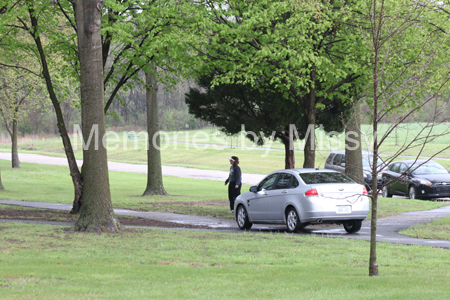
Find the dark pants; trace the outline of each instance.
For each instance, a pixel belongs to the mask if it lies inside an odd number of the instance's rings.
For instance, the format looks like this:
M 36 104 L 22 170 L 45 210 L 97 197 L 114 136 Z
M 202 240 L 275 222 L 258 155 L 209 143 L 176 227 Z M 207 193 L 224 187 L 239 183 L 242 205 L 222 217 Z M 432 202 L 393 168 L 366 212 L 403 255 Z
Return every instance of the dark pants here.
M 228 195 L 230 203 L 230 210 L 234 210 L 234 204 L 236 197 L 240 195 L 241 187 L 241 185 L 240 184 L 238 188 L 235 188 L 236 184 L 236 182 L 229 182 L 228 191 Z

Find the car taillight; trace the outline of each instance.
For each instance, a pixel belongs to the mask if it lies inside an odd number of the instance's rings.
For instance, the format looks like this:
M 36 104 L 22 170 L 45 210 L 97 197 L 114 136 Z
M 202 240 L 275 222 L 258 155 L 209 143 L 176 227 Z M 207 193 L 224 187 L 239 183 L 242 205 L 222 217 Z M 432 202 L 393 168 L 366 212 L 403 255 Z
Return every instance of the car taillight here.
M 364 186 L 363 188 L 363 194 L 366 195 L 368 194 L 367 190 Z
M 306 192 L 305 191 L 305 196 L 314 196 L 318 195 L 318 193 L 316 189 L 312 189 L 310 190 Z

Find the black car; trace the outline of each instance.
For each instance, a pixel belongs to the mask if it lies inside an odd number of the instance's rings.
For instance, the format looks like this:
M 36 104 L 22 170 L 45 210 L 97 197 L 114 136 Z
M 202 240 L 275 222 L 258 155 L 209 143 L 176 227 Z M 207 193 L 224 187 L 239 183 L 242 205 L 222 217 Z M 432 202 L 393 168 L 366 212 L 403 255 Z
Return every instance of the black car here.
M 382 175 L 383 184 L 382 193 L 383 197 L 392 197 L 392 195 L 399 195 L 408 197 L 411 199 L 426 199 L 444 197 L 450 197 L 450 173 L 442 165 L 434 161 L 424 161 L 408 160 L 406 161 L 398 161 L 389 165 Z

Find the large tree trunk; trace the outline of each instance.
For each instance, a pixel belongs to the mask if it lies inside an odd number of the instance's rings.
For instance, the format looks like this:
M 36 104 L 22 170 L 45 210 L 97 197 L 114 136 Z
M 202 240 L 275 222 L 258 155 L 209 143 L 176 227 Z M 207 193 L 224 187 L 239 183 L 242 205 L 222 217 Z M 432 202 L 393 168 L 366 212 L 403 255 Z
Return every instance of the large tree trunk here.
M 359 101 L 354 104 L 353 116 L 349 120 L 346 125 L 345 130 L 345 159 L 346 157 L 345 166 L 345 172 L 347 176 L 348 176 L 358 183 L 364 184 L 361 146 L 360 115 L 360 103 Z
M 12 143 L 12 152 L 11 150 L 12 156 L 12 168 L 18 168 L 20 167 L 20 163 L 18 155 L 18 123 L 17 119 L 14 119 L 12 122 L 12 133 L 11 137 Z
M 73 184 L 74 186 L 75 194 L 73 206 L 71 213 L 78 213 L 81 207 L 82 199 L 82 187 L 83 189 L 81 174 L 78 167 L 68 133 L 65 124 L 61 107 L 54 90 L 43 46 L 39 35 L 38 22 L 34 10 L 30 5 L 29 12 L 30 18 L 32 25 L 32 29 L 31 35 L 34 40 L 38 50 L 42 67 L 42 73 L 45 80 L 48 93 L 54 107 L 56 116 L 57 126 L 58 129 L 63 142 L 64 149 L 68 162 Z
M 316 112 L 316 79 L 316 71 L 314 66 L 311 71 L 311 78 L 310 91 L 306 105 L 306 114 L 305 118 L 307 131 L 305 138 L 304 155 L 304 161 L 303 168 L 315 168 L 315 134 Z
M 158 134 L 154 140 L 153 138 L 159 130 L 158 111 L 158 103 L 157 96 L 158 86 L 155 75 L 149 74 L 146 73 L 146 97 L 147 117 L 148 139 L 148 149 L 147 153 L 148 161 L 147 186 L 142 196 L 153 195 L 166 195 L 167 193 L 164 188 L 162 177 L 160 146 L 160 135 Z
M 98 134 L 83 150 L 83 165 L 82 169 L 83 185 L 83 204 L 80 216 L 75 225 L 75 230 L 97 232 L 107 231 L 116 232 L 120 230 L 121 226 L 114 213 L 111 200 L 107 159 L 107 152 L 102 142 L 105 133 L 103 76 L 102 49 L 100 30 L 101 26 L 101 4 L 96 0 L 78 0 L 76 4 L 76 19 L 78 34 L 78 45 L 80 64 L 80 78 L 82 128 L 83 140 L 88 138 L 92 130 L 97 130 Z

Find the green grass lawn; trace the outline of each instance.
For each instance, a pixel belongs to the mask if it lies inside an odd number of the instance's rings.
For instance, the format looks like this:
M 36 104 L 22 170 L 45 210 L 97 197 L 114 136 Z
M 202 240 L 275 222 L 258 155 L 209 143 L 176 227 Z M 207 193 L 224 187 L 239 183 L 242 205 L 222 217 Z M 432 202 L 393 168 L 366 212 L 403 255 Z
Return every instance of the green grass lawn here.
M 146 187 L 146 175 L 142 174 L 121 172 L 110 172 L 110 181 L 113 206 L 117 208 L 124 208 L 136 210 L 173 212 L 190 214 L 232 218 L 232 215 L 228 213 L 229 209 L 227 189 L 223 182 L 206 180 L 200 180 L 165 176 L 163 179 L 166 191 L 171 195 L 165 196 L 151 196 L 141 197 Z M 31 201 L 73 204 L 73 187 L 68 167 L 22 163 L 20 169 L 11 169 L 7 161 L 0 160 L 3 184 L 8 191 L 0 191 L 0 199 Z M 242 191 L 248 191 L 250 185 L 243 185 Z
M 414 226 L 406 230 L 400 232 L 398 233 L 418 238 L 429 239 L 446 240 L 450 240 L 450 217 L 444 217 L 446 218 L 439 219 L 425 224 Z
M 368 277 L 369 242 L 359 240 L 326 238 L 299 234 L 230 233 L 169 230 L 129 229 L 118 234 L 95 234 L 74 232 L 70 227 L 0 223 L 0 299 L 318 299 L 450 299 L 450 265 L 448 261 L 448 249 L 382 243 L 378 243 L 377 260 L 380 276 Z M 142 174 L 119 172 L 110 172 L 111 193 L 114 207 L 141 210 L 163 211 L 232 218 L 228 212 L 227 190 L 222 182 L 169 177 L 164 176 L 164 184 L 169 196 L 140 197 L 146 186 L 146 176 Z M 64 203 L 71 204 L 73 200 L 73 188 L 67 167 L 21 163 L 21 169 L 10 169 L 10 162 L 0 160 L 2 180 L 8 191 L 0 191 L 0 199 Z M 263 159 L 259 150 L 226 149 L 220 150 L 163 150 L 163 163 L 210 169 L 228 170 L 227 156 L 234 155 L 241 157 L 243 171 L 257 173 L 283 168 L 283 151 L 274 151 Z M 432 209 L 449 203 L 393 198 L 380 198 L 378 216 L 382 217 L 403 212 Z M 145 150 L 127 151 L 109 151 L 112 160 L 146 163 Z M 35 143 L 38 152 L 63 155 L 59 138 Z M 450 219 L 444 219 L 442 224 L 422 231 L 425 236 L 436 229 L 444 231 Z M 250 186 L 243 186 L 242 191 L 247 191 Z M 8 145 L 0 145 L 5 152 Z M 302 161 L 297 156 L 297 165 Z
M 166 191 L 171 195 L 165 196 L 152 196 L 140 197 L 146 186 L 146 175 L 137 173 L 115 172 L 110 172 L 110 181 L 113 206 L 117 208 L 124 208 L 133 210 L 170 212 L 206 216 L 213 216 L 225 218 L 232 218 L 228 207 L 227 188 L 223 182 L 163 176 Z M 11 169 L 8 161 L 0 160 L 3 184 L 9 190 L 0 192 L 1 199 L 73 204 L 73 189 L 68 167 L 22 163 L 20 169 Z M 448 203 L 405 199 L 401 198 L 379 198 L 378 217 L 383 217 L 409 211 L 427 210 L 450 204 Z M 242 192 L 248 191 L 249 185 L 243 185 Z
M 277 235 L 258 233 L 228 233 L 191 231 L 135 229 L 117 234 L 92 234 L 73 232 L 69 227 L 0 223 L 0 299 L 7 299 L 337 299 L 448 299 L 450 295 L 450 266 L 448 262 L 448 250 L 437 248 L 378 243 L 378 261 L 380 276 L 368 277 L 369 242 L 359 240 L 326 238 L 293 234 Z
M 168 132 L 162 144 L 162 164 L 167 165 L 193 167 L 203 169 L 227 170 L 228 164 L 227 158 L 233 155 L 240 157 L 242 171 L 250 173 L 266 174 L 275 170 L 284 168 L 284 146 L 276 140 L 269 146 L 277 151 L 251 150 L 235 147 L 253 147 L 252 143 L 247 139 L 239 137 L 226 137 L 214 136 L 217 132 L 210 129 L 192 131 L 174 132 Z M 139 135 L 137 139 L 130 139 L 126 134 L 118 133 L 117 138 L 112 134 L 108 135 L 108 159 L 112 161 L 136 163 L 144 164 L 147 162 L 146 143 L 144 135 Z M 19 152 L 64 156 L 62 144 L 60 137 L 46 139 L 25 139 L 19 146 Z M 381 154 L 394 154 L 404 142 L 409 142 L 424 124 L 404 124 L 397 132 L 397 139 L 393 131 L 381 148 Z M 323 167 L 329 150 L 344 149 L 344 136 L 328 139 L 324 132 L 318 129 L 317 138 L 316 167 Z M 448 146 L 449 135 L 447 135 L 430 141 L 422 151 L 422 156 L 428 156 Z M 294 142 L 294 148 L 296 152 L 296 167 L 303 167 L 303 143 Z M 82 146 L 80 138 L 76 139 L 71 135 L 73 145 L 77 144 L 76 157 L 82 160 Z M 446 132 L 449 128 L 444 124 L 432 129 L 435 134 Z M 421 150 L 418 146 L 405 151 L 404 155 L 417 155 Z M 370 138 L 371 129 L 369 125 L 363 125 L 362 131 Z M 0 151 L 10 151 L 10 144 L 0 144 Z M 450 158 L 450 149 L 438 154 L 443 158 Z M 380 124 L 380 135 L 387 130 L 389 124 Z M 450 160 L 437 160 L 447 168 L 450 168 Z M 197 146 L 185 144 L 177 144 L 173 142 L 183 142 L 196 143 Z M 362 142 L 365 150 L 371 142 L 369 138 L 368 143 Z M 31 146 L 35 150 L 28 150 Z

